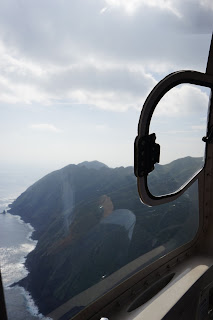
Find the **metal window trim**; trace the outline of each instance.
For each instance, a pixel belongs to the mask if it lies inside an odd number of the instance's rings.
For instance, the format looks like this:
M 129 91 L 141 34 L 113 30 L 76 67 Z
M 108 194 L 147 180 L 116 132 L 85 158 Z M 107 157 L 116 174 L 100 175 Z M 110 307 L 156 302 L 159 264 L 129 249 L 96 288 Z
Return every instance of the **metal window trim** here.
M 135 145 L 137 151 L 137 143 L 141 137 L 147 136 L 149 133 L 149 129 L 152 116 L 155 109 L 157 105 L 160 100 L 166 93 L 177 85 L 186 83 L 204 86 L 213 89 L 213 76 L 208 74 L 194 71 L 187 70 L 185 71 L 181 71 L 175 72 L 169 75 L 159 82 L 151 92 L 147 98 L 142 109 L 138 125 L 138 137 L 136 138 Z M 137 182 L 139 195 L 142 202 L 150 206 L 154 206 L 162 204 L 173 201 L 185 192 L 195 181 L 199 176 L 203 169 L 203 167 L 192 177 L 175 192 L 160 196 L 154 196 L 149 190 L 147 180 L 147 173 L 142 177 L 137 176 Z M 205 160 L 204 165 L 205 167 Z

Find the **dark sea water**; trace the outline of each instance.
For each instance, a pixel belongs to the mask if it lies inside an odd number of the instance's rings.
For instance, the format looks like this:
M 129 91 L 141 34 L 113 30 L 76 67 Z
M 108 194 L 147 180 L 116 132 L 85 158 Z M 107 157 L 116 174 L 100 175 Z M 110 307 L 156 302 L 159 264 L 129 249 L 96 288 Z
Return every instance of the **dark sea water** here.
M 39 314 L 39 310 L 32 299 L 29 292 L 28 292 L 23 288 L 18 286 L 10 287 L 11 284 L 20 280 L 26 276 L 28 272 L 25 267 L 24 264 L 27 254 L 34 249 L 36 245 L 36 241 L 32 240 L 31 237 L 33 230 L 32 226 L 23 222 L 19 216 L 14 216 L 9 213 L 4 214 L 0 214 L 0 263 L 7 309 L 8 319 L 11 320 L 26 320 L 47 319 L 43 315 Z M 18 188 L 16 192 L 10 192 L 4 188 L 0 195 L 0 213 L 8 209 L 8 204 L 12 202 L 20 194 L 22 190 Z

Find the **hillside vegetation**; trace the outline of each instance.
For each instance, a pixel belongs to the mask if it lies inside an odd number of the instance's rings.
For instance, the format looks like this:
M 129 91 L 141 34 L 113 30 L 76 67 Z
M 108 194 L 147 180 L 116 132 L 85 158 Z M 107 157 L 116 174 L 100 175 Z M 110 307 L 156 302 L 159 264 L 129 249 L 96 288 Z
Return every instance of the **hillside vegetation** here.
M 147 207 L 140 202 L 137 190 L 136 179 L 133 173 L 133 167 L 123 167 L 112 169 L 101 163 L 95 162 L 84 162 L 78 165 L 69 165 L 60 170 L 55 171 L 45 176 L 30 187 L 13 202 L 10 209 L 11 214 L 20 215 L 25 222 L 29 222 L 36 229 L 32 237 L 38 240 L 36 248 L 27 256 L 26 265 L 29 271 L 28 276 L 19 283 L 31 292 L 41 312 L 47 314 L 68 300 L 95 284 L 107 279 L 112 273 L 144 254 L 162 245 L 166 248 L 164 253 L 173 249 L 192 239 L 196 232 L 198 224 L 197 184 L 195 184 L 182 196 L 174 202 L 153 208 Z M 180 187 L 202 164 L 202 159 L 186 157 L 163 166 L 158 165 L 149 178 L 149 186 L 154 194 L 159 194 L 171 192 Z

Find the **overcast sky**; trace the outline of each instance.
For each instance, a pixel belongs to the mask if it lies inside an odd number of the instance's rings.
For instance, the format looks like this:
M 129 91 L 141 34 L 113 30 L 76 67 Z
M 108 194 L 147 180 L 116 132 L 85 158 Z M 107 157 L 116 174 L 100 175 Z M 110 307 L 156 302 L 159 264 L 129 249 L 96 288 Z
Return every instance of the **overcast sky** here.
M 1 113 L 0 124 L 0 162 L 2 166 L 20 164 L 31 166 L 42 166 L 50 170 L 57 169 L 71 163 L 78 163 L 85 160 L 100 160 L 111 167 L 133 165 L 133 149 L 134 139 L 137 134 L 137 125 L 142 105 L 147 95 L 157 82 L 171 72 L 183 69 L 189 69 L 205 72 L 213 24 L 213 0 L 60 0 L 6 0 L 0 0 L 0 109 Z M 203 155 L 201 138 L 205 134 L 206 116 L 208 101 L 208 91 L 195 87 L 185 85 L 177 88 L 167 96 L 157 110 L 152 126 L 162 147 L 161 164 L 186 155 L 197 156 Z

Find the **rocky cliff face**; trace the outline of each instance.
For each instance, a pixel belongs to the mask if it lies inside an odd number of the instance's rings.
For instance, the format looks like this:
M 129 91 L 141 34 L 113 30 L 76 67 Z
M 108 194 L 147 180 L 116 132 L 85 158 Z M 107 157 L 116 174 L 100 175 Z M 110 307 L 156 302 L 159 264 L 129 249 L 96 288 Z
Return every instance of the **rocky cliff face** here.
M 108 277 L 114 272 L 131 261 L 162 244 L 166 244 L 165 250 L 170 250 L 188 241 L 193 237 L 198 223 L 197 186 L 193 185 L 184 195 L 175 202 L 154 208 L 150 208 L 142 204 L 138 197 L 136 182 L 132 167 L 111 169 L 104 165 L 97 162 L 90 163 L 86 162 L 79 165 L 71 165 L 47 175 L 27 189 L 11 206 L 10 212 L 21 216 L 24 221 L 31 223 L 35 230 L 33 237 L 39 240 L 35 250 L 28 255 L 26 265 L 30 272 L 20 283 L 31 292 L 42 313 L 46 314 L 81 292 Z M 184 158 L 164 166 L 158 166 L 149 179 L 150 187 L 156 195 L 160 190 L 165 193 L 173 191 L 203 163 L 201 158 Z

